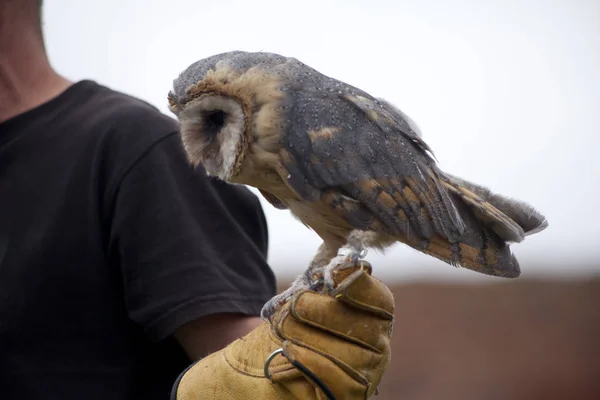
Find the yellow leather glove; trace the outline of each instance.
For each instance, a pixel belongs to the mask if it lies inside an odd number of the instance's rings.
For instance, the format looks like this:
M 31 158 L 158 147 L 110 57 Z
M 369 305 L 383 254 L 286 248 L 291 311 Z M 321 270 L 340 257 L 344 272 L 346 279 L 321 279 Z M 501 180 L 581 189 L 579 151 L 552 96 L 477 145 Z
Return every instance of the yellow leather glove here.
M 288 399 L 319 400 L 335 399 L 362 400 L 369 398 L 375 391 L 390 361 L 390 341 L 392 332 L 394 301 L 391 291 L 379 280 L 371 276 L 371 266 L 363 260 L 362 267 L 337 271 L 336 287 L 332 296 L 305 290 L 298 292 L 279 310 L 273 315 L 272 323 L 265 322 L 243 337 L 233 342 L 229 346 L 198 361 L 181 374 L 174 386 L 171 400 L 202 400 L 223 399 L 253 400 Z M 325 385 L 325 392 L 318 387 Z

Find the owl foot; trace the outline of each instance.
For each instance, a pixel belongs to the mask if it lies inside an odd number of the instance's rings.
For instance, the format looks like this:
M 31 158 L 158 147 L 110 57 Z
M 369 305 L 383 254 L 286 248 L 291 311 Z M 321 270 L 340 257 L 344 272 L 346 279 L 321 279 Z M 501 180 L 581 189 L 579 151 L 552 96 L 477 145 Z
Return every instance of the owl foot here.
M 319 287 L 323 287 L 322 278 L 313 281 L 315 271 L 309 268 L 306 272 L 297 277 L 290 286 L 286 290 L 275 296 L 266 302 L 261 311 L 261 317 L 263 320 L 270 321 L 271 317 L 284 305 L 285 305 L 294 294 L 302 290 L 307 289 L 319 291 Z M 318 273 L 317 276 L 322 276 L 322 273 Z
M 347 245 L 339 249 L 337 256 L 333 258 L 325 268 L 324 273 L 324 285 L 328 293 L 331 293 L 335 287 L 334 276 L 336 272 L 340 270 L 359 267 L 362 259 L 366 256 L 367 252 L 364 248 L 357 248 L 358 246 Z

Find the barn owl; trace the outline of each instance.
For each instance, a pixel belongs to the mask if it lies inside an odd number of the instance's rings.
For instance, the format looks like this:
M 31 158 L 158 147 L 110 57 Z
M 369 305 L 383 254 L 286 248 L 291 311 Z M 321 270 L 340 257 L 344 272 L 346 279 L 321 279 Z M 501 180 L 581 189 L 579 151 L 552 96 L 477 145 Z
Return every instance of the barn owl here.
M 202 165 L 208 174 L 234 184 L 244 184 L 256 188 L 268 202 L 278 209 L 287 209 L 323 240 L 307 270 L 285 291 L 268 302 L 262 310 L 266 319 L 298 289 L 309 287 L 331 290 L 334 272 L 341 266 L 355 265 L 364 259 L 367 249 L 384 250 L 398 242 L 450 264 L 493 276 L 512 278 L 520 276 L 520 267 L 509 247 L 510 242 L 520 242 L 527 236 L 545 229 L 548 224 L 546 218 L 528 204 L 493 193 L 489 189 L 442 171 L 414 121 L 392 104 L 336 79 L 326 76 L 296 59 L 272 53 L 233 51 L 204 58 L 190 65 L 174 80 L 173 88 L 168 94 L 169 108 L 178 119 L 183 147 L 190 163 L 195 166 Z

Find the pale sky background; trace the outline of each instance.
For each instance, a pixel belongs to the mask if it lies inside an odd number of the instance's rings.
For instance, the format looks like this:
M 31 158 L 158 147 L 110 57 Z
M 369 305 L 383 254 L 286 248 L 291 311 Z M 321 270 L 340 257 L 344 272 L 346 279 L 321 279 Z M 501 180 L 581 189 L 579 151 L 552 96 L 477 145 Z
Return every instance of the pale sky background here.
M 331 0 L 279 1 L 105 0 L 101 1 L 47 0 L 44 11 L 46 40 L 53 65 L 70 79 L 92 79 L 113 88 L 144 99 L 168 114 L 165 100 L 174 78 L 192 62 L 214 54 L 232 50 L 267 51 L 295 57 L 320 71 L 394 103 L 416 121 L 444 170 L 492 188 L 496 192 L 525 200 L 543 212 L 551 223 L 547 230 L 512 247 L 522 267 L 522 277 L 552 277 L 561 279 L 600 273 L 600 218 L 596 210 L 600 194 L 600 164 L 593 156 L 600 143 L 600 0 L 505 0 L 335 1 Z M 270 231 L 270 263 L 280 278 L 300 274 L 314 254 L 321 240 L 286 212 L 276 210 L 263 200 Z M 366 258 L 374 265 L 376 276 L 388 279 L 445 279 L 475 282 L 498 281 L 467 270 L 459 270 L 400 244 L 383 255 L 370 252 Z

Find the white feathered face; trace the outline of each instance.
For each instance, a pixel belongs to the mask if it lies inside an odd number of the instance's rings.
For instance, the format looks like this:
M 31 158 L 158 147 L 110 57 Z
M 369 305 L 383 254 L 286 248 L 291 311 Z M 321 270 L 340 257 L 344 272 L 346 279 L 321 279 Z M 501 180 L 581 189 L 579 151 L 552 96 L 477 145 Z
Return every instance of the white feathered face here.
M 281 84 L 279 77 L 268 69 L 257 66 L 246 68 L 231 68 L 225 63 L 218 63 L 214 66 L 200 64 L 206 71 L 183 73 L 175 80 L 173 89 L 168 96 L 170 110 L 178 117 L 180 124 L 180 134 L 188 160 L 195 166 L 202 165 L 209 174 L 231 183 L 255 185 L 264 181 L 264 174 L 268 174 L 278 167 L 278 152 L 282 135 L 283 118 L 280 105 L 285 98 L 285 92 L 280 90 Z
M 216 176 L 225 181 L 230 179 L 237 163 L 244 150 L 245 118 L 243 108 L 235 99 L 216 94 L 206 94 L 188 102 L 179 109 L 172 109 L 179 119 L 181 127 L 181 136 L 184 148 L 189 160 L 194 166 L 203 165 L 209 175 Z

